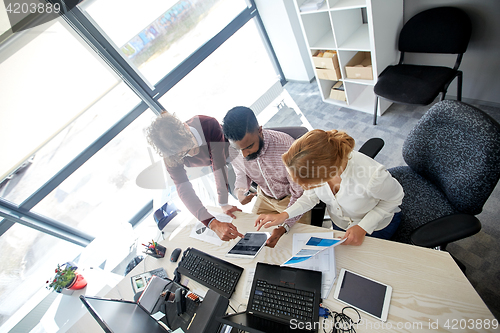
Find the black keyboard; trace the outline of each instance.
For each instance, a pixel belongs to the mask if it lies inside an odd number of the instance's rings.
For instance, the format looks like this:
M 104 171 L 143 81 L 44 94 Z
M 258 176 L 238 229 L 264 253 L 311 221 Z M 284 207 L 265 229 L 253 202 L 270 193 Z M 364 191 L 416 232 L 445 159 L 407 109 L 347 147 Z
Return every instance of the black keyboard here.
M 177 270 L 179 273 L 188 277 L 217 292 L 226 298 L 230 298 L 235 289 L 243 270 L 243 268 L 193 248 L 188 248 L 184 253 Z
M 303 291 L 270 284 L 262 280 L 257 280 L 252 303 L 250 307 L 251 311 L 257 314 L 264 314 L 279 318 L 288 322 L 293 319 L 302 322 L 313 322 L 314 302 L 314 293 L 307 291 Z

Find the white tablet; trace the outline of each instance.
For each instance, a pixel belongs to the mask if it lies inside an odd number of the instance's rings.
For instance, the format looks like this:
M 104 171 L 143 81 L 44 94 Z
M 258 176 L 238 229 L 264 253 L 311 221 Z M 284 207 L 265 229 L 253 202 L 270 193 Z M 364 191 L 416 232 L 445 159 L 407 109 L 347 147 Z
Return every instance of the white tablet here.
M 388 320 L 387 319 L 392 291 L 392 287 L 374 280 L 344 269 L 341 269 L 334 295 L 334 298 L 368 314 L 384 322 Z
M 266 243 L 267 239 L 270 237 L 270 233 L 266 232 L 249 232 L 244 235 L 227 254 L 226 256 L 231 257 L 242 258 L 246 258 L 250 259 L 255 258 L 262 248 Z

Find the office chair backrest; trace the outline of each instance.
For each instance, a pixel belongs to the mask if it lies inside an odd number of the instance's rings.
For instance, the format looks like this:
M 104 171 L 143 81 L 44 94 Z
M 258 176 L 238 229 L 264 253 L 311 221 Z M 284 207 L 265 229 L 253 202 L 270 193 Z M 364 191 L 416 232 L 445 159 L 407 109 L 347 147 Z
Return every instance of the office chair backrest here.
M 298 126 L 292 126 L 288 127 L 275 127 L 267 128 L 265 129 L 277 131 L 285 133 L 289 135 L 296 140 L 309 131 L 306 127 Z
M 434 53 L 439 53 L 460 54 L 466 51 L 471 34 L 472 27 L 471 22 L 467 14 L 461 9 L 453 7 L 437 7 L 420 12 L 411 18 L 403 27 L 399 37 L 399 50 L 403 52 Z
M 496 185 L 500 177 L 500 125 L 492 118 L 482 111 L 464 103 L 452 100 L 445 100 L 437 103 L 426 112 L 409 134 L 403 145 L 403 157 L 408 166 L 423 177 L 429 180 L 444 192 L 451 204 L 461 213 L 476 215 L 480 213 L 484 204 Z

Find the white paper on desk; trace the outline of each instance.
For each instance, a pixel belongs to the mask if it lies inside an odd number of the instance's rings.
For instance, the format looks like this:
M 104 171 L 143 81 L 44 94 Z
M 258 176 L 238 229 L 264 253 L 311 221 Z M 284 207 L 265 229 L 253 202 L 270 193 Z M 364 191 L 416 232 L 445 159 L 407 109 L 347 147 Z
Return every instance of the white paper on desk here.
M 202 223 L 198 221 L 195 225 L 190 234 L 190 237 L 203 241 L 219 246 L 222 245 L 222 241 L 215 232 L 208 228 Z M 209 211 L 218 221 L 222 222 L 226 222 L 228 223 L 232 222 L 232 218 L 225 214 L 217 213 Z
M 287 263 L 291 260 L 289 260 L 281 266 L 288 266 L 313 270 L 322 272 L 322 289 L 321 296 L 323 299 L 327 298 L 332 288 L 336 278 L 336 267 L 335 262 L 334 247 L 333 245 L 329 246 L 318 246 L 318 249 L 306 245 L 309 240 L 313 237 L 330 240 L 333 240 L 334 233 L 297 233 L 293 235 L 293 246 L 292 251 L 297 254 L 290 259 L 295 258 L 300 251 L 304 250 L 303 254 L 308 258 L 304 260 L 297 260 L 292 263 Z M 342 242 L 334 242 L 335 246 Z M 311 256 L 306 253 L 315 254 Z
M 251 290 L 251 286 L 252 286 L 255 274 L 255 267 L 253 268 L 246 268 L 245 270 L 247 271 L 247 275 L 244 292 L 244 296 L 242 296 L 246 299 L 249 299 L 250 294 Z
M 200 222 L 196 223 L 190 234 L 190 237 L 203 241 L 219 246 L 222 245 L 222 241 L 217 235 L 215 232 L 208 228 L 203 224 L 203 223 Z

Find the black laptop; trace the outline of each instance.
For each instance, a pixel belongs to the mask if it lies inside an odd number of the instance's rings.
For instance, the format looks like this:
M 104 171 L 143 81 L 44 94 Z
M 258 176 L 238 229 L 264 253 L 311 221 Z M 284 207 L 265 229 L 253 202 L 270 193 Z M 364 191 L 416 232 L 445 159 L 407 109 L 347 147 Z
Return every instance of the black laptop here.
M 146 309 L 136 302 L 122 300 L 106 299 L 81 295 L 80 298 L 84 305 L 106 333 L 133 333 L 137 332 L 160 333 L 167 333 L 168 331 L 151 316 Z
M 306 332 L 317 332 L 319 324 L 319 305 L 321 301 L 321 290 L 322 272 L 288 267 L 284 267 L 262 263 L 258 263 L 256 269 L 246 312 L 224 316 L 218 320 L 222 323 L 251 333 Z

